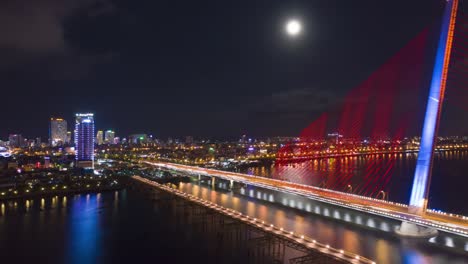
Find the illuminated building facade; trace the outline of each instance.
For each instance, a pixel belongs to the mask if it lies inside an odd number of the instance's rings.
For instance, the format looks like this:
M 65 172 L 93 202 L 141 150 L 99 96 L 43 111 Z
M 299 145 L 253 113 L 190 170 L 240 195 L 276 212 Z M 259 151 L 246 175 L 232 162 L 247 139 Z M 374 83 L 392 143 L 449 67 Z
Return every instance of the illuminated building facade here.
M 111 130 L 106 130 L 108 131 L 105 131 L 104 139 L 104 143 L 109 144 L 114 144 L 115 132 Z
M 67 131 L 67 139 L 66 143 L 69 144 L 73 143 L 72 142 L 72 132 L 71 131 Z
M 53 146 L 59 146 L 65 144 L 67 141 L 67 123 L 64 119 L 60 118 L 51 118 L 50 121 L 49 134 L 50 144 Z
M 9 150 L 5 147 L 0 147 L 0 157 L 2 157 L 6 158 L 11 156 L 11 154 Z
M 21 134 L 10 134 L 9 137 L 9 146 L 12 148 L 20 148 L 24 146 L 24 140 Z
M 97 145 L 102 145 L 104 142 L 104 134 L 102 130 L 99 130 L 96 135 L 96 141 Z
M 94 114 L 90 113 L 78 113 L 76 115 L 74 139 L 75 143 L 76 165 L 77 167 L 81 168 L 94 169 L 94 145 L 95 141 L 94 124 Z
M 148 138 L 147 134 L 133 134 L 129 136 L 129 143 L 132 144 L 142 144 L 147 143 L 147 138 Z

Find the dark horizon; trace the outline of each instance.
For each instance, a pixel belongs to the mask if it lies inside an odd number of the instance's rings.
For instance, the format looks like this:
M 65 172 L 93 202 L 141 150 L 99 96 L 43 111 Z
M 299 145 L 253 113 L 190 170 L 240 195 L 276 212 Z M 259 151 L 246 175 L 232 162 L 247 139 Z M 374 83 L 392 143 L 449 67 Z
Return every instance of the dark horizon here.
M 3 119 L 0 125 L 0 138 L 4 139 L 10 134 L 19 133 L 28 138 L 47 138 L 49 117 L 61 117 L 68 121 L 68 130 L 73 131 L 75 112 L 91 112 L 95 114 L 96 130 L 114 129 L 117 136 L 125 137 L 133 133 L 147 133 L 159 138 L 192 136 L 197 137 L 235 138 L 245 134 L 252 137 L 299 136 L 301 131 L 325 112 L 333 112 L 347 94 L 366 79 L 413 39 L 428 28 L 431 36 L 437 34 L 439 18 L 444 0 L 381 3 L 371 1 L 351 2 L 336 0 L 324 2 L 316 1 L 270 1 L 267 6 L 259 2 L 246 1 L 231 3 L 186 3 L 182 6 L 167 2 L 142 1 L 137 4 L 114 0 L 63 1 L 50 0 L 39 3 L 31 0 L 3 2 L 0 6 L 4 36 L 0 41 L 0 53 L 4 59 L 0 63 L 0 85 L 4 86 Z M 468 124 L 463 121 L 464 112 L 452 104 L 445 104 L 440 135 L 462 135 L 468 133 Z M 291 17 L 300 18 L 304 24 L 304 35 L 296 39 L 287 39 L 283 29 L 284 22 Z M 406 132 L 407 136 L 420 135 L 425 96 L 415 118 Z M 427 52 L 426 61 L 431 60 L 432 52 Z M 404 105 L 395 105 L 396 110 Z

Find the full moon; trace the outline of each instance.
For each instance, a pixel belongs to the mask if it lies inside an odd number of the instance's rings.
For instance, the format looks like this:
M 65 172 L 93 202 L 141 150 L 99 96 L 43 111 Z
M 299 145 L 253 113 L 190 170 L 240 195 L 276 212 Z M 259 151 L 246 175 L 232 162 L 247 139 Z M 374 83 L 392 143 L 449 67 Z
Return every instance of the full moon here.
M 288 35 L 292 36 L 296 36 L 300 34 L 302 29 L 302 27 L 301 23 L 297 20 L 293 19 L 294 20 L 289 20 L 286 24 L 286 31 Z

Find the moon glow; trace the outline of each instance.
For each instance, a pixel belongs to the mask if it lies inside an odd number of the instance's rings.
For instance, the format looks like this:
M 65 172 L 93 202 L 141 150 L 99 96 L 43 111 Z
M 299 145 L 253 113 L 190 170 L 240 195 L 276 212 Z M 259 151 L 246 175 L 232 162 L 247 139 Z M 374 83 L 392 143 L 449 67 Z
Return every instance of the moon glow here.
M 286 27 L 285 27 L 287 34 L 294 37 L 300 34 L 302 30 L 302 25 L 299 21 L 295 19 L 291 19 L 286 23 Z

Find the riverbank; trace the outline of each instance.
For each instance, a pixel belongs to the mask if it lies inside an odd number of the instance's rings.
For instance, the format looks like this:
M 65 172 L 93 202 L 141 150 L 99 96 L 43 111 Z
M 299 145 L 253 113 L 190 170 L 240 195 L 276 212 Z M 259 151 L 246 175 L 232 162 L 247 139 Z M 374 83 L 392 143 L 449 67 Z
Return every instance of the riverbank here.
M 114 178 L 106 181 L 102 181 L 98 179 L 88 180 L 90 179 L 58 184 L 45 184 L 32 186 L 22 185 L 15 187 L 0 189 L 0 201 L 3 201 L 19 199 L 26 199 L 48 197 L 59 195 L 62 196 L 66 195 L 81 194 L 114 191 L 118 191 L 124 189 L 128 183 L 128 177 L 119 177 L 118 179 Z
M 68 189 L 56 190 L 44 191 L 26 192 L 21 194 L 19 193 L 15 194 L 14 191 L 10 192 L 0 192 L 0 201 L 18 200 L 27 199 L 40 198 L 56 196 L 62 196 L 78 194 L 83 194 L 114 191 L 119 191 L 125 189 L 126 186 L 122 185 L 106 187 L 85 188 L 79 189 Z

